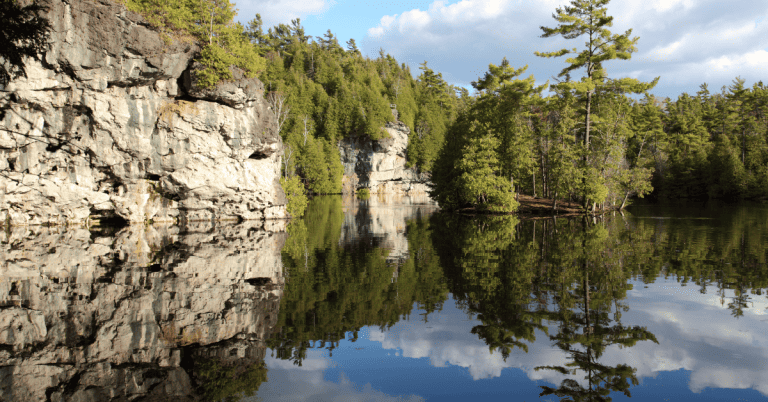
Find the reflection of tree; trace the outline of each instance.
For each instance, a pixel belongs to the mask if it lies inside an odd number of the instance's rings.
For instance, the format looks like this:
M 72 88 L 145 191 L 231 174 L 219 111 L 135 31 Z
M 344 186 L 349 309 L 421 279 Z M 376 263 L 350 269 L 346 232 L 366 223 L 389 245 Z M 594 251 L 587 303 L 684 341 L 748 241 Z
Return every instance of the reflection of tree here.
M 217 358 L 202 358 L 195 361 L 195 368 L 192 372 L 194 378 L 199 385 L 199 390 L 203 400 L 221 402 L 239 401 L 244 396 L 253 396 L 259 388 L 261 384 L 267 380 L 267 365 L 262 361 L 255 362 L 249 365 L 238 364 L 234 365 L 225 365 Z
M 269 344 L 278 358 L 289 360 L 300 366 L 309 348 L 325 348 L 332 352 L 347 335 L 351 333 L 351 341 L 357 340 L 357 332 L 364 326 L 375 325 L 386 329 L 409 315 L 415 303 L 428 313 L 440 309 L 447 296 L 447 288 L 442 279 L 442 273 L 430 241 L 429 224 L 425 219 L 407 223 L 408 259 L 387 262 L 388 252 L 376 237 L 344 244 L 339 242 L 344 217 L 339 197 L 317 197 L 310 204 L 303 220 L 292 224 L 289 230 L 290 237 L 283 250 L 283 262 L 288 278 L 285 292 L 282 298 L 277 328 Z
M 744 205 L 731 206 L 727 208 L 715 204 L 702 208 L 666 206 L 662 209 L 655 209 L 650 212 L 677 218 L 661 220 L 636 220 L 632 233 L 642 233 L 643 240 L 635 244 L 650 244 L 652 253 L 643 255 L 644 261 L 637 266 L 643 270 L 643 279 L 647 282 L 653 282 L 659 274 L 676 277 L 682 284 L 692 283 L 697 285 L 702 293 L 707 293 L 707 287 L 716 287 L 722 305 L 729 308 L 735 318 L 741 317 L 750 304 L 750 294 L 760 295 L 768 285 L 768 227 L 764 224 L 768 217 L 768 210 L 764 208 L 755 208 Z M 726 297 L 726 290 L 733 290 L 734 294 L 731 298 Z
M 527 352 L 529 343 L 534 342 L 537 330 L 547 333 L 546 321 L 557 323 L 557 333 L 549 336 L 555 345 L 567 353 L 571 361 L 564 366 L 542 366 L 536 370 L 551 370 L 570 376 L 584 371 L 586 384 L 569 377 L 558 388 L 543 387 L 542 395 L 555 395 L 571 400 L 607 400 L 611 390 L 629 394 L 630 386 L 636 384 L 635 369 L 625 364 L 610 366 L 599 361 L 608 346 L 630 347 L 642 340 L 657 341 L 645 328 L 622 325 L 620 313 L 628 308 L 622 302 L 631 286 L 628 282 L 643 257 L 637 256 L 638 249 L 647 253 L 641 246 L 627 242 L 626 228 L 618 222 L 580 223 L 576 220 L 531 221 L 518 225 L 516 220 L 505 218 L 448 218 L 437 216 L 433 219 L 435 243 L 438 247 L 451 291 L 466 311 L 476 315 L 480 323 L 471 330 L 494 351 L 499 350 L 505 360 L 515 347 Z
M 580 370 L 585 374 L 586 386 L 571 378 L 564 379 L 558 388 L 543 386 L 541 395 L 556 395 L 568 401 L 610 401 L 609 392 L 618 391 L 630 396 L 629 387 L 638 383 L 635 373 L 635 369 L 625 364 L 610 366 L 598 361 L 609 346 L 630 347 L 642 340 L 649 340 L 658 343 L 654 335 L 643 327 L 622 325 L 620 321 L 620 309 L 626 310 L 626 306 L 620 306 L 619 300 L 626 297 L 626 291 L 631 287 L 627 283 L 632 272 L 621 264 L 621 259 L 610 244 L 610 238 L 604 226 L 600 225 L 591 226 L 584 221 L 582 230 L 574 237 L 579 240 L 570 244 L 581 244 L 573 251 L 576 257 L 573 262 L 579 267 L 567 283 L 573 285 L 561 287 L 554 298 L 560 302 L 551 318 L 559 324 L 558 333 L 549 337 L 556 346 L 567 353 L 571 361 L 564 366 L 540 366 L 535 370 L 553 370 L 565 375 L 576 375 Z M 609 315 L 614 312 L 613 320 Z
M 471 330 L 487 343 L 491 352 L 498 351 L 505 360 L 515 347 L 528 351 L 528 343 L 534 342 L 536 329 L 546 332 L 547 328 L 541 324 L 546 314 L 543 304 L 535 307 L 538 298 L 533 290 L 537 272 L 536 263 L 539 254 L 529 239 L 517 239 L 515 228 L 518 222 L 516 218 L 505 216 L 501 217 L 453 218 L 439 216 L 432 221 L 438 227 L 433 238 L 440 251 L 441 259 L 451 291 L 458 302 L 468 313 L 476 314 L 480 323 Z

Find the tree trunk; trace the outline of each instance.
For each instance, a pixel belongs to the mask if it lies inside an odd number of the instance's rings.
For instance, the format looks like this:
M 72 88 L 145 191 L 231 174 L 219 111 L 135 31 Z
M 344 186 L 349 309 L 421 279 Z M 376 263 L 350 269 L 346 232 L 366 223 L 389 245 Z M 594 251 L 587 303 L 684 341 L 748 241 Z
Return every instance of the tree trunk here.
M 588 154 L 584 156 L 587 161 L 590 144 L 591 116 L 591 105 L 592 91 L 587 92 L 587 100 L 585 122 L 585 136 L 584 140 L 585 150 Z
M 630 193 L 631 192 L 626 192 L 625 197 L 624 197 L 620 207 L 619 210 L 623 210 L 626 204 L 628 197 Z
M 553 198 L 553 202 L 552 211 L 555 212 L 556 212 L 557 208 L 556 210 L 558 192 L 556 190 Z

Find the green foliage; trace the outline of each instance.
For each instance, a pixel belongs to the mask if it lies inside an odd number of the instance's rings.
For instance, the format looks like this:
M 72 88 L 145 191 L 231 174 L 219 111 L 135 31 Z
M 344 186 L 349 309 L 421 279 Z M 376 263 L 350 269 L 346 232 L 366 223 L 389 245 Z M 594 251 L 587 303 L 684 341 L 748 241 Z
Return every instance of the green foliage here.
M 241 400 L 243 396 L 253 396 L 259 388 L 261 384 L 267 380 L 267 368 L 263 360 L 245 367 L 237 366 L 224 366 L 215 358 L 199 358 L 195 363 L 193 375 L 199 384 L 205 401 L 226 402 Z
M 288 200 L 287 211 L 292 218 L 299 218 L 304 214 L 308 201 L 307 197 L 304 190 L 304 187 L 298 176 L 293 176 L 289 178 L 281 178 L 280 183 L 285 193 Z
M 0 19 L 3 25 L 0 29 L 0 85 L 5 85 L 12 79 L 26 75 L 23 58 L 27 57 L 38 60 L 48 46 L 48 38 L 51 27 L 49 22 L 39 15 L 47 8 L 35 3 L 24 6 L 20 4 L 15 0 L 0 0 Z
M 458 172 L 457 185 L 457 190 L 461 197 L 458 201 L 460 205 L 470 204 L 477 209 L 492 212 L 514 212 L 519 204 L 513 198 L 511 183 L 501 175 L 501 169 L 496 151 L 500 143 L 495 137 L 487 136 L 476 139 L 471 139 L 462 151 L 462 156 L 457 165 Z
M 124 0 L 127 8 L 141 14 L 154 26 L 160 29 L 168 35 L 179 38 L 190 37 L 202 45 L 202 50 L 197 60 L 205 67 L 196 73 L 197 85 L 205 88 L 214 86 L 219 82 L 233 79 L 230 66 L 241 68 L 247 77 L 253 77 L 265 69 L 267 63 L 260 55 L 259 49 L 251 43 L 249 34 L 241 24 L 233 22 L 237 11 L 229 0 L 174 0 L 170 1 L 148 0 Z
M 366 200 L 370 198 L 371 194 L 369 189 L 367 188 L 359 188 L 356 193 L 357 197 L 363 200 Z
M 379 238 L 367 237 L 340 242 L 344 217 L 341 206 L 341 197 L 324 196 L 313 199 L 301 224 L 289 225 L 289 238 L 282 253 L 288 283 L 281 301 L 275 336 L 267 342 L 278 358 L 292 361 L 300 366 L 309 347 L 326 348 L 332 352 L 342 339 L 356 340 L 358 331 L 364 326 L 371 325 L 386 328 L 409 315 L 415 304 L 429 312 L 440 309 L 448 294 L 437 257 L 430 241 L 429 223 L 425 220 L 408 222 L 406 231 L 409 242 L 409 257 L 397 262 L 387 262 L 389 252 Z
M 415 79 L 407 66 L 401 65 L 391 56 L 382 51 L 377 59 L 363 57 L 353 40 L 348 42 L 346 50 L 340 46 L 334 34 L 329 31 L 314 40 L 305 35 L 300 20 L 294 20 L 290 25 L 280 24 L 264 33 L 260 15 L 248 24 L 247 36 L 260 46 L 267 59 L 266 69 L 260 77 L 269 92 L 283 94 L 290 114 L 280 133 L 286 143 L 295 151 L 296 171 L 304 180 L 308 190 L 314 194 L 340 193 L 343 168 L 339 161 L 337 142 L 347 137 L 362 137 L 372 140 L 382 140 L 387 136 L 386 125 L 395 121 L 395 116 L 411 130 L 407 155 L 408 164 L 429 172 L 443 142 L 446 130 L 454 118 L 460 102 L 453 88 L 444 81 L 441 75 L 424 66 L 422 75 Z
M 704 84 L 695 96 L 684 94 L 665 103 L 662 118 L 664 129 L 658 144 L 653 146 L 655 159 L 661 173 L 655 179 L 658 195 L 673 198 L 712 198 L 735 199 L 751 198 L 760 199 L 768 198 L 767 174 L 768 152 L 768 106 L 768 93 L 762 83 L 757 83 L 751 88 L 746 87 L 742 79 L 736 78 L 732 85 L 713 95 Z

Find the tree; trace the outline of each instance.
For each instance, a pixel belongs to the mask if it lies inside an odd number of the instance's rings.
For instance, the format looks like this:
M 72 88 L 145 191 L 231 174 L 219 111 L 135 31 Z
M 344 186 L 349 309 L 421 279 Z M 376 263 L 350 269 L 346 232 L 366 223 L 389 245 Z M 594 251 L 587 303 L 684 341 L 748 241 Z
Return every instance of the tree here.
M 250 22 L 248 30 L 240 24 L 233 21 L 238 11 L 229 0 L 202 0 L 196 1 L 174 0 L 163 1 L 155 0 L 125 0 L 125 5 L 129 10 L 139 13 L 147 19 L 150 24 L 171 36 L 181 35 L 194 37 L 203 48 L 196 60 L 204 67 L 196 72 L 196 85 L 205 88 L 214 86 L 219 82 L 233 79 L 230 67 L 235 66 L 241 69 L 247 77 L 254 77 L 266 68 L 266 62 L 260 55 L 253 43 L 261 37 L 261 20 L 260 16 Z
M 357 46 L 355 41 L 353 37 L 350 40 L 346 42 L 348 52 L 359 56 L 361 53 Z
M 47 47 L 48 37 L 51 28 L 48 20 L 38 15 L 47 9 L 39 4 L 31 4 L 23 7 L 15 0 L 0 0 L 0 42 L 0 85 L 4 86 L 11 80 L 20 76 L 26 76 L 23 58 L 27 57 L 38 60 Z
M 615 80 L 609 80 L 603 67 L 604 62 L 615 59 L 628 60 L 633 52 L 637 51 L 636 44 L 639 38 L 631 36 L 631 29 L 622 34 L 612 34 L 608 28 L 612 26 L 613 17 L 607 15 L 606 7 L 610 0 L 572 0 L 570 6 L 558 7 L 553 15 L 558 24 L 555 28 L 541 27 L 543 32 L 542 37 L 561 36 L 566 39 L 575 39 L 587 35 L 586 47 L 582 50 L 566 48 L 551 52 L 534 52 L 537 56 L 550 58 L 571 55 L 566 61 L 568 65 L 557 75 L 566 79 L 554 85 L 575 94 L 583 104 L 584 126 L 582 140 L 584 151 L 583 162 L 586 169 L 590 159 L 593 107 L 594 96 L 601 91 L 608 91 L 618 94 L 629 92 L 641 93 L 650 89 L 657 83 L 658 77 L 650 83 L 643 83 L 636 79 L 626 78 Z M 571 81 L 571 72 L 584 69 L 584 76 L 578 81 Z M 585 207 L 590 200 L 593 206 L 603 200 L 591 199 L 584 193 Z M 591 183 L 584 183 L 585 188 L 596 187 Z M 585 179 L 592 175 L 584 175 Z
M 501 168 L 496 150 L 500 147 L 500 141 L 491 135 L 471 140 L 464 148 L 463 156 L 460 160 L 457 167 L 461 173 L 458 179 L 458 190 L 463 199 L 463 203 L 470 204 L 479 209 L 494 212 L 514 212 L 518 206 L 512 195 L 511 183 L 502 176 Z

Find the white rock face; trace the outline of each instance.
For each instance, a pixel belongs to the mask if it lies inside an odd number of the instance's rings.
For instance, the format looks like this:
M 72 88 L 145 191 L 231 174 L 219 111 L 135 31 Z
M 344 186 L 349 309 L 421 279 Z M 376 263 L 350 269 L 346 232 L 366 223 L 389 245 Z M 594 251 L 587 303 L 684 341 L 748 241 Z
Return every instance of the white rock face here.
M 48 18 L 53 27 L 50 47 L 42 63 L 29 61 L 26 78 L 15 79 L 0 91 L 0 218 L 11 225 L 81 223 L 96 219 L 117 216 L 130 222 L 256 220 L 284 218 L 286 200 L 279 183 L 281 140 L 276 131 L 275 119 L 262 96 L 264 86 L 256 79 L 244 79 L 205 90 L 178 84 L 198 50 L 195 44 L 174 41 L 168 44 L 160 34 L 147 28 L 142 18 L 109 1 L 48 0 Z
M 0 359 L 0 401 L 205 400 L 196 396 L 189 377 L 198 369 L 187 362 L 213 359 L 222 367 L 245 367 L 263 361 L 266 345 L 276 324 L 285 282 L 280 252 L 287 236 L 282 225 L 274 224 L 269 231 L 255 225 L 259 222 L 245 222 L 239 225 L 194 225 L 181 230 L 175 227 L 133 225 L 112 236 L 102 236 L 84 229 L 65 230 L 35 226 L 15 228 L 0 235 Z
M 343 184 L 343 194 L 351 194 L 361 188 L 368 188 L 372 193 L 408 195 L 414 196 L 427 194 L 430 177 L 428 173 L 420 173 L 415 169 L 406 167 L 406 154 L 410 130 L 403 122 L 387 123 L 386 130 L 390 137 L 377 141 L 372 141 L 366 137 L 347 137 L 340 142 L 339 148 L 344 169 Z

